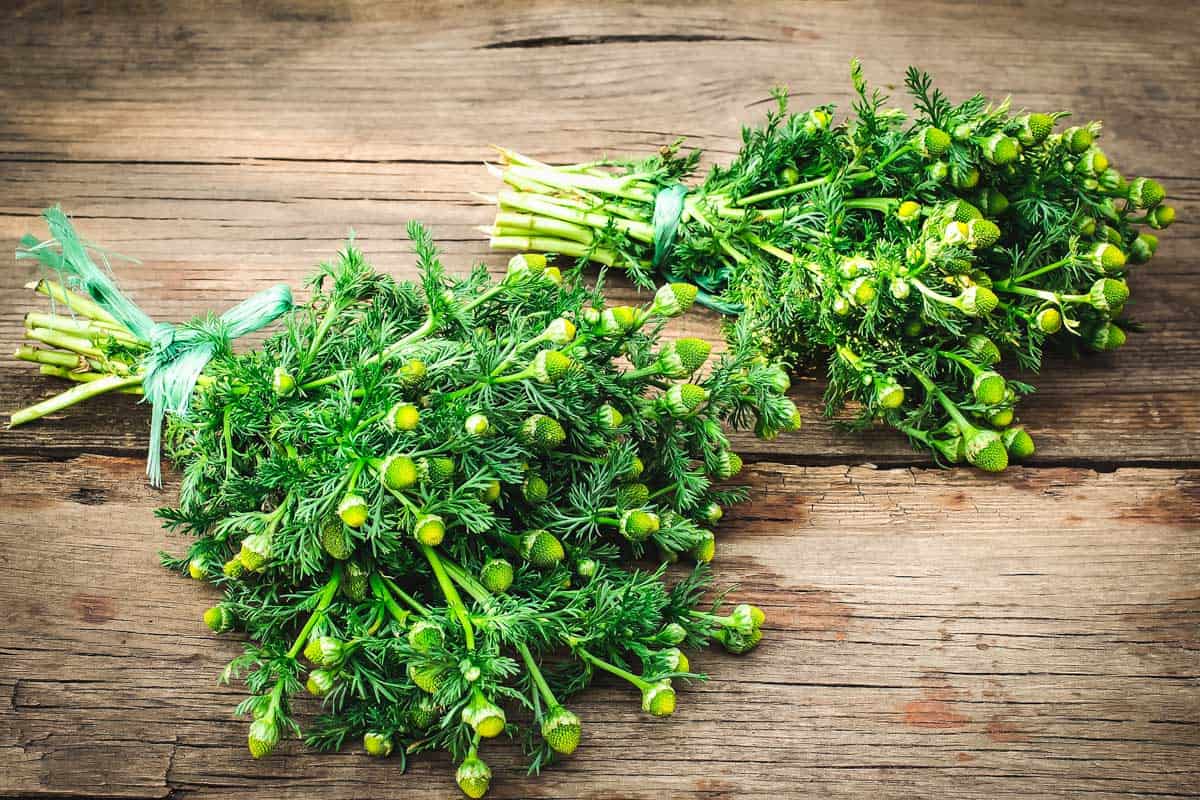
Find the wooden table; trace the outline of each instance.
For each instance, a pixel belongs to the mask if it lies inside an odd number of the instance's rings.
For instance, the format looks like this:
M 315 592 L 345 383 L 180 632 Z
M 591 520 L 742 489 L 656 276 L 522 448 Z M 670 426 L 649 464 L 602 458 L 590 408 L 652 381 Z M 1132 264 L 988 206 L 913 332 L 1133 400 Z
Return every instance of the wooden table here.
M 0 247 L 9 253 L 43 207 L 60 200 L 90 238 L 144 261 L 121 269 L 120 280 L 153 316 L 174 321 L 228 306 L 269 281 L 299 281 L 353 229 L 375 263 L 399 275 L 414 272 L 403 225 L 411 217 L 431 223 L 452 265 L 503 264 L 474 226 L 490 223 L 491 208 L 470 194 L 495 189 L 480 163 L 498 141 L 554 162 L 653 149 L 683 134 L 717 161 L 736 151 L 739 124 L 759 119 L 773 84 L 787 83 L 798 106 L 849 98 L 848 58 L 862 55 L 870 80 L 896 85 L 911 61 L 931 71 L 951 94 L 1011 92 L 1017 104 L 1105 119 L 1105 146 L 1123 172 L 1163 179 L 1180 213 L 1152 264 L 1133 273 L 1134 312 L 1147 328 L 1117 354 L 1049 366 L 1021 415 L 1040 445 L 1032 464 L 995 476 L 935 469 L 889 430 L 858 436 L 838 433 L 817 415 L 820 380 L 802 380 L 793 393 L 809 422 L 804 434 L 768 445 L 743 437 L 753 495 L 723 531 L 716 575 L 769 612 L 768 639 L 749 657 L 702 653 L 693 660 L 712 680 L 685 692 L 673 720 L 647 720 L 625 690 L 603 682 L 576 705 L 587 726 L 585 747 L 538 780 L 524 778 L 515 747 L 492 748 L 493 798 L 1194 797 L 1200 794 L 1200 287 L 1191 256 L 1200 215 L 1200 21 L 1188 4 L 1010 3 L 981 7 L 935 2 L 829 4 L 683 3 L 673 7 L 568 2 L 353 7 L 342 2 L 177 3 L 9 2 L 0 36 Z M 142 475 L 148 413 L 118 397 L 0 437 L 0 796 L 350 798 L 456 796 L 445 758 L 417 757 L 406 775 L 357 751 L 314 755 L 293 742 L 261 764 L 247 757 L 244 722 L 230 716 L 241 689 L 216 685 L 216 674 L 241 645 L 208 635 L 199 618 L 215 592 L 160 570 L 155 551 L 185 546 L 160 529 L 151 510 L 174 495 L 148 490 Z M 32 268 L 11 263 L 0 274 L 0 339 L 7 350 L 19 342 Z M 48 381 L 7 360 L 0 364 L 0 396 L 8 409 L 47 395 Z M 698 312 L 680 329 L 715 337 L 715 316 Z

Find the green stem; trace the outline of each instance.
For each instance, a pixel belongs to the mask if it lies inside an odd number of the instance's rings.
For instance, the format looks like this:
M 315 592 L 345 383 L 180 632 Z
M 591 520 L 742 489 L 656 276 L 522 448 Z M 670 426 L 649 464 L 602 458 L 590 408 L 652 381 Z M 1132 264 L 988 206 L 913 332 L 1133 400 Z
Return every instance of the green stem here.
M 524 662 L 535 685 L 538 689 L 549 708 L 555 708 L 560 705 L 545 679 L 528 647 L 524 642 L 516 644 L 516 648 L 521 655 Z
M 402 627 L 406 625 L 409 612 L 399 606 L 392 594 L 389 590 L 384 578 L 374 571 L 369 577 L 369 584 L 375 597 L 383 603 L 388 612 Z M 428 611 L 421 606 L 417 604 L 420 609 Z
M 959 426 L 963 435 L 968 437 L 974 434 L 978 429 L 970 423 L 957 407 L 934 383 L 931 379 L 918 369 L 911 368 L 910 373 L 916 377 L 930 395 L 936 399 Z
M 78 385 L 46 400 L 15 412 L 11 415 L 9 426 L 14 428 L 50 414 L 58 412 L 78 403 L 105 393 L 140 385 L 142 381 L 142 375 L 126 376 L 112 375 Z
M 392 579 L 384 577 L 383 579 L 390 592 L 401 599 L 408 604 L 419 614 L 427 618 L 432 617 L 432 612 L 408 593 L 399 587 Z
M 330 578 L 321 592 L 318 604 L 312 613 L 286 656 L 291 659 L 295 659 L 304 648 L 313 629 L 324 615 L 325 610 L 329 607 L 340 584 L 342 575 L 342 565 L 338 562 L 333 568 Z
M 422 544 L 421 549 L 428 559 L 443 594 L 463 627 L 467 649 L 471 651 L 475 649 L 474 631 L 469 614 L 454 584 L 450 579 L 437 553 L 431 546 Z
M 652 685 L 640 677 L 628 671 L 595 656 L 579 645 L 572 647 L 573 652 L 584 661 L 600 669 L 622 678 L 644 691 Z
M 1015 285 L 1050 272 L 1068 264 L 1074 259 L 1071 255 L 1050 264 L 1011 279 L 1006 282 Z

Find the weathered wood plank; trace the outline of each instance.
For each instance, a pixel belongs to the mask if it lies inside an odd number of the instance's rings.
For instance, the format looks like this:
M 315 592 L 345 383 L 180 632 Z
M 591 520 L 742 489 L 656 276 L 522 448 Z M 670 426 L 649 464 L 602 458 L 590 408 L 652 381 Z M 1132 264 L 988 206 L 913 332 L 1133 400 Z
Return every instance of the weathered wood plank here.
M 488 746 L 496 797 L 764 798 L 816 792 L 828 797 L 1045 797 L 1192 796 L 1200 779 L 1200 640 L 1200 540 L 1200 472 L 1169 469 L 1015 469 L 998 477 L 923 469 L 802 468 L 766 463 L 749 470 L 753 501 L 727 517 L 715 566 L 720 583 L 739 582 L 737 597 L 763 605 L 770 619 L 762 648 L 741 659 L 705 651 L 692 660 L 713 679 L 682 693 L 679 713 L 668 722 L 644 718 L 629 693 L 605 683 L 573 704 L 586 721 L 585 747 L 537 781 L 522 778 L 514 745 Z M 417 798 L 453 794 L 449 765 L 441 758 L 416 758 L 408 775 L 352 751 L 318 756 L 291 742 L 265 763 L 252 762 L 244 748 L 245 723 L 229 716 L 239 690 L 214 684 L 221 665 L 240 650 L 235 637 L 211 638 L 198 619 L 214 590 L 165 573 L 154 554 L 183 544 L 158 528 L 150 509 L 173 494 L 146 489 L 139 459 L 90 456 L 57 463 L 17 458 L 0 460 L 0 507 L 16 510 L 0 519 L 0 602 L 9 620 L 0 632 L 0 794 L 213 797 L 249 790 L 275 797 L 359 797 L 387 790 Z

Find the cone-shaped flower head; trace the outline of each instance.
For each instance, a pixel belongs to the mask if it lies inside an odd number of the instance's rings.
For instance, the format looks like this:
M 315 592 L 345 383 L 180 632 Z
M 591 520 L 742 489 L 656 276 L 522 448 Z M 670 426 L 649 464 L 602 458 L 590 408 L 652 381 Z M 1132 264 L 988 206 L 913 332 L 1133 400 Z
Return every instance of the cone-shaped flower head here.
M 418 666 L 415 662 L 409 661 L 406 667 L 406 671 L 409 677 L 417 687 L 431 695 L 437 693 L 444 680 L 444 668 L 434 665 Z
M 541 274 L 546 267 L 547 260 L 544 255 L 536 253 L 514 255 L 508 262 L 505 280 L 506 285 L 519 282 L 529 277 L 535 277 Z
M 540 350 L 532 362 L 532 371 L 536 380 L 543 384 L 554 384 L 563 378 L 572 365 L 572 360 L 558 350 Z
M 676 706 L 676 694 L 669 680 L 664 680 L 652 684 L 645 688 L 642 695 L 642 710 L 654 716 L 659 717 L 669 716 L 674 713 Z
M 1003 165 L 1011 163 L 1019 157 L 1021 150 L 1019 141 L 1002 133 L 995 133 L 984 140 L 981 144 L 981 151 L 985 159 L 996 165 Z
M 993 217 L 999 216 L 1005 213 L 1010 206 L 1010 202 L 1006 196 L 997 189 L 993 187 L 986 187 L 980 190 L 976 198 L 980 209 L 988 216 Z
M 403 385 L 407 388 L 414 388 L 420 386 L 426 377 L 427 373 L 427 368 L 422 360 L 413 359 L 404 363 L 397 371 L 397 375 Z
M 899 408 L 905 401 L 905 392 L 902 386 L 892 378 L 886 377 L 875 383 L 875 400 L 880 407 L 887 409 Z
M 743 465 L 742 459 L 735 452 L 727 450 L 722 450 L 717 454 L 715 476 L 721 480 L 726 480 L 736 476 L 741 472 Z
M 207 572 L 204 561 L 197 556 L 189 560 L 187 569 L 189 577 L 195 580 L 203 580 L 206 576 Z
M 472 698 L 463 709 L 461 715 L 463 723 L 469 725 L 476 733 L 485 738 L 493 738 L 504 731 L 506 724 L 506 715 L 502 708 L 488 700 L 482 693 L 476 691 Z
M 554 706 L 543 719 L 541 726 L 541 733 L 544 740 L 555 752 L 565 755 L 569 755 L 577 749 L 581 739 L 581 722 L 577 715 L 562 706 Z
M 635 455 L 631 461 L 630 469 L 628 471 L 623 477 L 627 479 L 634 480 L 640 477 L 644 471 L 644 463 L 641 458 Z
M 1076 165 L 1079 170 L 1085 174 L 1093 176 L 1098 175 L 1108 168 L 1110 163 L 1103 151 L 1095 147 L 1090 148 L 1081 155 Z
M 433 547 L 439 545 L 444 538 L 446 530 L 443 518 L 436 514 L 422 514 L 415 522 L 413 528 L 413 534 L 419 543 Z
M 500 481 L 493 479 L 480 491 L 480 499 L 485 503 L 490 504 L 494 503 L 500 498 L 502 489 Z
M 989 423 L 998 428 L 1003 428 L 1011 424 L 1014 418 L 1014 410 L 1010 407 L 1001 408 L 989 414 L 987 418 Z
M 986 405 L 997 405 L 1004 400 L 1007 385 L 1004 379 L 999 373 L 989 370 L 984 370 L 975 374 L 972 383 L 972 392 L 977 402 Z
M 417 466 L 413 459 L 406 455 L 394 454 L 385 458 L 379 468 L 379 477 L 383 485 L 394 491 L 401 491 L 416 484 L 419 477 Z
M 316 666 L 329 668 L 338 666 L 345 657 L 345 644 L 340 640 L 331 636 L 319 636 L 311 638 L 304 650 L 304 657 Z
M 657 636 L 657 639 L 669 645 L 677 645 L 683 642 L 687 637 L 687 630 L 681 625 L 675 622 L 671 622 L 664 626 Z
M 1042 143 L 1054 128 L 1054 119 L 1052 115 L 1041 113 L 1030 113 L 1018 117 L 1016 121 L 1018 127 L 1017 138 L 1024 146 L 1032 146 Z
M 600 407 L 597 411 L 597 421 L 600 426 L 607 431 L 612 431 L 620 427 L 624 421 L 624 417 L 620 411 L 611 405 L 605 404 Z
M 694 303 L 698 293 L 697 286 L 685 283 L 668 283 L 658 289 L 651 307 L 651 312 L 659 316 L 668 317 L 677 317 L 687 312 Z
M 663 395 L 665 406 L 672 415 L 678 418 L 687 417 L 694 413 L 702 403 L 708 399 L 708 392 L 700 386 L 690 383 L 681 383 L 672 385 Z
M 618 335 L 633 330 L 638 327 L 639 318 L 636 310 L 628 306 L 614 306 L 604 310 L 601 315 L 600 326 L 600 333 L 607 335 Z
M 423 731 L 433 726 L 441 716 L 441 710 L 432 697 L 423 696 L 408 710 L 407 720 L 410 727 L 417 731 Z
M 720 505 L 714 502 L 710 502 L 702 509 L 701 514 L 702 518 L 710 525 L 714 525 L 722 519 L 724 515 L 723 510 Z
M 346 560 L 353 552 L 353 548 L 346 533 L 344 524 L 339 517 L 329 517 L 321 525 L 321 544 L 324 550 L 332 557 L 338 560 Z
M 673 378 L 686 378 L 695 372 L 706 362 L 711 352 L 711 344 L 701 339 L 688 337 L 671 342 L 662 347 L 658 355 L 657 364 L 663 375 Z
M 1129 289 L 1125 281 L 1112 278 L 1101 278 L 1094 283 L 1089 293 L 1089 298 L 1092 306 L 1098 310 L 1109 313 L 1115 316 L 1120 313 L 1129 297 Z
M 650 489 L 644 484 L 637 481 L 619 486 L 616 493 L 616 505 L 621 508 L 630 509 L 642 508 L 650 499 Z
M 909 223 L 915 221 L 920 218 L 922 211 L 922 206 L 917 201 L 908 200 L 902 202 L 897 206 L 896 213 L 898 219 L 904 223 Z
M 669 671 L 680 672 L 690 672 L 690 663 L 685 653 L 677 647 L 673 647 L 661 652 L 665 663 Z
M 527 418 L 520 429 L 519 437 L 524 443 L 542 450 L 554 450 L 563 444 L 566 439 L 566 433 L 562 426 L 557 420 L 542 414 L 534 414 Z
M 222 567 L 222 572 L 224 576 L 233 579 L 237 579 L 242 577 L 246 573 L 246 569 L 239 557 L 235 557 L 226 562 Z
M 418 652 L 426 653 L 443 645 L 445 636 L 440 626 L 427 620 L 418 620 L 408 630 L 407 637 L 409 645 Z
M 238 556 L 245 569 L 252 572 L 258 572 L 264 569 L 271 557 L 271 540 L 269 536 L 262 533 L 248 535 L 242 540 Z
M 950 173 L 952 185 L 956 188 L 962 190 L 975 188 L 979 183 L 981 175 L 979 169 L 973 166 L 960 166 L 956 164 L 951 166 Z
M 949 174 L 949 164 L 945 161 L 935 161 L 926 168 L 926 173 L 930 181 L 937 183 L 943 183 Z
M 718 631 L 715 636 L 727 652 L 738 655 L 746 653 L 754 649 L 761 642 L 762 636 L 761 630 L 756 628 L 746 633 L 734 628 L 726 628 Z
M 1175 221 L 1176 213 L 1174 207 L 1165 205 L 1159 205 L 1150 211 L 1147 217 L 1147 224 L 1152 228 L 1160 230 L 1168 227 Z
M 963 289 L 958 298 L 958 306 L 967 316 L 975 317 L 988 316 L 997 308 L 999 300 L 993 291 L 985 287 L 977 285 L 973 285 Z
M 941 156 L 949 149 L 951 142 L 951 137 L 943 130 L 933 127 L 926 127 L 917 134 L 913 143 L 916 150 L 924 156 L 936 158 Z
M 689 554 L 697 561 L 701 563 L 710 563 L 713 559 L 715 555 L 715 536 L 711 531 L 702 529 L 695 544 L 690 549 Z
M 420 411 L 414 404 L 402 401 L 395 404 L 390 408 L 384 419 L 385 426 L 394 431 L 411 431 L 418 427 L 420 419 Z
M 522 557 L 534 566 L 540 569 L 550 569 L 560 563 L 565 556 L 565 551 L 561 542 L 551 534 L 544 530 L 537 529 L 526 532 L 522 537 L 520 551 Z
M 453 458 L 446 456 L 437 456 L 435 457 L 423 457 L 417 460 L 417 466 L 420 477 L 423 481 L 438 483 L 447 481 L 453 477 L 456 471 L 456 465 Z
M 549 485 L 541 476 L 535 473 L 530 473 L 525 479 L 522 484 L 522 494 L 526 501 L 533 505 L 541 504 L 546 501 L 549 495 Z
M 1058 332 L 1062 327 L 1062 316 L 1060 311 L 1056 308 L 1052 306 L 1048 306 L 1038 311 L 1035 317 L 1035 323 L 1038 329 L 1043 333 L 1050 335 Z
M 476 437 L 486 436 L 490 430 L 490 422 L 487 416 L 481 413 L 475 413 L 468 416 L 464 422 L 464 429 L 469 436 Z
M 1118 272 L 1126 265 L 1126 255 L 1116 246 L 1107 242 L 1101 242 L 1096 245 L 1091 252 L 1090 257 L 1093 262 L 1103 273 Z
M 1105 352 L 1115 350 L 1123 346 L 1126 340 L 1126 335 L 1123 329 L 1109 321 L 1094 329 L 1086 340 L 1088 345 L 1093 349 L 1100 352 Z
M 1063 132 L 1063 139 L 1070 151 L 1075 154 L 1083 153 L 1091 147 L 1094 141 L 1094 137 L 1091 131 L 1085 126 L 1073 126 Z
M 203 617 L 204 623 L 215 633 L 223 633 L 233 629 L 235 622 L 234 614 L 224 606 L 219 605 L 211 607 L 204 612 Z
M 977 219 L 968 223 L 968 240 L 971 247 L 975 249 L 982 249 L 990 247 L 998 241 L 1001 232 L 998 226 L 988 219 Z
M 1129 259 L 1135 263 L 1144 263 L 1150 259 L 1154 254 L 1158 245 L 1158 238 L 1152 234 L 1146 233 L 1140 233 L 1133 241 L 1130 246 Z
M 351 492 L 344 496 L 338 506 L 338 515 L 345 524 L 353 528 L 359 528 L 364 525 L 368 517 L 369 509 L 366 499 L 357 493 Z
M 295 392 L 296 388 L 296 382 L 294 377 L 285 369 L 281 365 L 274 368 L 272 375 L 272 389 L 275 394 L 279 396 L 288 396 Z
M 475 800 L 484 796 L 488 790 L 492 776 L 492 772 L 486 763 L 475 755 L 470 755 L 459 766 L 456 772 L 456 782 L 466 796 Z
M 389 756 L 393 749 L 393 743 L 391 738 L 386 734 L 375 731 L 369 731 L 364 734 L 363 739 L 363 747 L 367 754 L 373 757 L 383 758 Z
M 661 524 L 659 516 L 655 513 L 638 509 L 634 509 L 623 513 L 619 521 L 619 529 L 622 536 L 631 541 L 638 542 L 644 541 L 659 530 Z
M 762 625 L 766 620 L 765 614 L 759 607 L 744 603 L 736 605 L 730 615 L 730 624 L 742 632 L 747 632 Z
M 1001 356 L 999 349 L 991 339 L 982 334 L 972 334 L 967 338 L 966 346 L 978 362 L 986 366 L 990 366 L 1000 362 Z
M 1008 467 L 1008 454 L 999 434 L 990 430 L 977 430 L 965 440 L 965 455 L 968 462 L 986 472 L 1000 472 Z
M 1023 428 L 1018 426 L 1003 431 L 1001 435 L 1004 444 L 1011 458 L 1015 460 L 1021 460 L 1031 457 L 1035 451 L 1035 445 L 1033 439 Z
M 273 718 L 269 717 L 253 720 L 249 728 L 248 737 L 248 748 L 253 758 L 260 759 L 270 754 L 278 743 L 280 738 L 278 727 Z
M 1160 183 L 1150 178 L 1138 177 L 1131 181 L 1128 186 L 1127 195 L 1130 202 L 1135 208 L 1144 209 L 1150 209 L 1160 204 L 1165 198 L 1165 190 Z
M 512 584 L 514 577 L 514 568 L 510 562 L 501 558 L 492 558 L 483 565 L 480 572 L 480 581 L 489 591 L 497 594 L 506 592 Z
M 309 671 L 305 686 L 307 691 L 312 695 L 316 697 L 325 697 L 334 687 L 336 683 L 334 673 L 326 669 L 319 668 Z
M 348 598 L 355 602 L 360 602 L 365 598 L 369 583 L 370 571 L 362 565 L 356 562 L 349 562 L 346 566 L 346 573 L 341 585 L 342 593 Z
M 555 344 L 562 345 L 568 344 L 574 340 L 576 333 L 576 327 L 573 322 L 565 318 L 560 317 L 553 320 L 547 327 L 543 335 L 549 341 Z

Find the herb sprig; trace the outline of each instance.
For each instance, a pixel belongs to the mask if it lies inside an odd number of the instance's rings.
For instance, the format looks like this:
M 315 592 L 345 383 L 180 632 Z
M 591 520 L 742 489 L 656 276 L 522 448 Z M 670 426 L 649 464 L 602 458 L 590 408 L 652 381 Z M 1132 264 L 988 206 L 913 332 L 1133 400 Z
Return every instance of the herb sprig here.
M 910 67 L 904 83 L 915 107 L 911 115 L 887 105 L 888 97 L 867 85 L 857 60 L 850 70 L 856 97 L 849 118 L 836 124 L 831 104 L 793 114 L 782 90 L 763 124 L 742 130 L 742 147 L 731 163 L 714 168 L 686 194 L 673 246 L 664 260 L 655 213 L 659 199 L 694 172 L 698 154 L 682 155 L 676 142 L 647 160 L 609 161 L 554 167 L 503 148 L 494 172 L 507 186 L 495 196 L 496 220 L 486 231 L 495 249 L 537 250 L 625 268 L 638 282 L 652 283 L 655 266 L 668 281 L 682 277 L 701 286 L 700 302 L 753 319 L 763 348 L 798 368 L 824 363 L 829 376 L 824 409 L 831 417 L 853 407 L 850 429 L 885 422 L 942 463 L 968 462 L 990 472 L 1033 454 L 1034 442 L 1015 421 L 1015 405 L 1034 388 L 997 372 L 1002 359 L 1023 370 L 1039 370 L 1046 349 L 1109 351 L 1121 346 L 1131 325 L 1120 319 L 1129 295 L 1125 272 L 1152 257 L 1159 241 L 1140 226 L 1163 230 L 1175 219 L 1162 186 L 1153 178 L 1124 178 L 1097 145 L 1099 122 L 1054 129 L 1066 113 L 1013 112 L 1008 100 L 993 104 L 980 94 L 955 104 L 921 71 Z
M 203 615 L 213 632 L 243 632 L 246 651 L 227 665 L 222 680 L 242 679 L 250 693 L 237 710 L 250 718 L 248 749 L 257 759 L 302 728 L 295 697 L 305 691 L 322 699 L 324 713 L 302 730 L 309 745 L 330 750 L 357 739 L 371 756 L 447 750 L 457 763 L 457 783 L 470 798 L 485 794 L 492 775 L 481 754 L 486 741 L 504 734 L 521 739 L 533 771 L 576 750 L 585 723 L 564 704 L 602 672 L 632 685 L 646 713 L 666 717 L 676 708 L 676 684 L 703 678 L 683 652 L 716 641 L 732 652 L 747 652 L 762 637 L 763 613 L 744 603 L 725 614 L 704 602 L 722 509 L 746 494 L 722 484 L 741 470 L 721 424 L 756 425 L 766 436 L 800 425 L 782 370 L 762 359 L 746 322 L 735 327 L 728 350 L 715 359 L 702 339 L 663 339 L 665 325 L 693 305 L 695 286 L 668 283 L 642 306 L 610 306 L 574 272 L 563 276 L 540 255 L 516 255 L 498 282 L 481 266 L 462 278 L 449 277 L 426 230 L 409 226 L 421 274 L 419 282 L 399 282 L 373 269 L 353 243 L 315 273 L 308 302 L 292 311 L 259 349 L 237 354 L 223 346 L 205 368 L 187 415 L 170 417 L 165 452 L 183 474 L 177 504 L 158 511 L 168 528 L 196 537 L 184 555 L 161 557 L 167 567 L 219 587 L 224 597 Z M 92 299 L 48 279 L 35 286 L 71 312 L 37 315 L 28 331 L 44 347 L 26 347 L 17 355 L 88 390 L 139 391 L 142 359 L 152 346 L 112 321 Z M 16 425 L 70 406 L 80 395 L 69 392 L 12 416 Z

